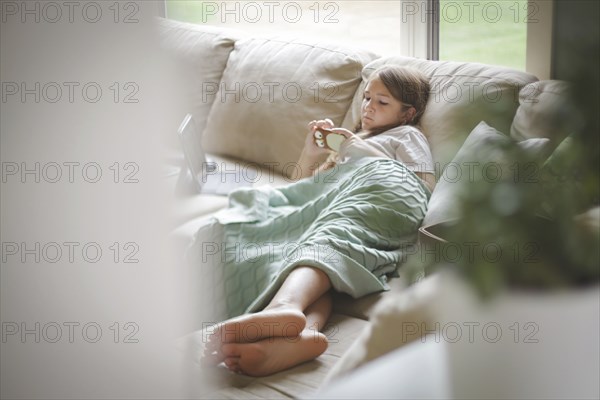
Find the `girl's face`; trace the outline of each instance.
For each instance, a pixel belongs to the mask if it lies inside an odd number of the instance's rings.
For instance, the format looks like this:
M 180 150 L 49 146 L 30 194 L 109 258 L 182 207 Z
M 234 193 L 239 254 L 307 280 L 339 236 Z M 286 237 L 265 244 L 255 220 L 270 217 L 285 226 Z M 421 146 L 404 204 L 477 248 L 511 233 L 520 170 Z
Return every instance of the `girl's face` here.
M 374 77 L 368 83 L 365 89 L 361 110 L 361 117 L 362 129 L 366 131 L 389 125 L 400 125 L 406 123 L 408 119 L 407 115 L 409 107 L 405 107 L 402 102 L 394 98 L 379 77 Z

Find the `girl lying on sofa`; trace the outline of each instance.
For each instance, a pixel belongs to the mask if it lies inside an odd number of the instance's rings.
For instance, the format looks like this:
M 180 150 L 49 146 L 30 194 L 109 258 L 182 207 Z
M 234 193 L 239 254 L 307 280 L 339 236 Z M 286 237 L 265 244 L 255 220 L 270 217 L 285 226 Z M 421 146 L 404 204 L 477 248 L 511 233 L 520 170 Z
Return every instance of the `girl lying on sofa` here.
M 425 109 L 429 93 L 429 81 L 418 71 L 407 68 L 386 66 L 375 71 L 366 84 L 361 110 L 361 121 L 355 133 L 335 126 L 329 119 L 311 121 L 299 165 L 306 175 L 300 181 L 279 189 L 243 189 L 231 194 L 229 209 L 217 215 L 213 223 L 224 230 L 225 246 L 251 242 L 259 249 L 269 248 L 268 253 L 245 259 L 221 260 L 213 266 L 220 276 L 211 282 L 225 292 L 228 320 L 213 326 L 208 332 L 203 361 L 216 365 L 222 362 L 232 371 L 253 376 L 268 375 L 318 357 L 327 349 L 327 338 L 321 331 L 326 323 L 332 308 L 330 292 L 336 290 L 358 297 L 387 288 L 387 275 L 394 274 L 405 254 L 403 249 L 414 242 L 434 181 L 432 156 L 425 137 L 416 126 Z M 333 154 L 316 170 L 308 172 L 329 151 L 315 144 L 314 132 L 319 128 L 327 128 L 346 137 L 338 152 Z

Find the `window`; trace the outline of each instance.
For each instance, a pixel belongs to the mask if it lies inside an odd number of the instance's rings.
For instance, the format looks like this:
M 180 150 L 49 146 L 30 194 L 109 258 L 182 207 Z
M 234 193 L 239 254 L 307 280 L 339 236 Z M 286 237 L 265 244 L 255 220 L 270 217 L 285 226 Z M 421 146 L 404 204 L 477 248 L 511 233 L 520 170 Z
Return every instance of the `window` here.
M 197 23 L 235 28 L 255 34 L 276 34 L 297 35 L 362 47 L 382 56 L 399 55 L 445 60 L 478 62 L 509 67 L 530 72 L 542 79 L 550 79 L 553 0 L 393 0 L 373 1 L 367 0 L 335 1 L 222 1 L 166 0 L 166 14 L 168 18 Z
M 188 1 L 166 0 L 166 13 L 168 18 L 189 22 L 235 28 L 255 34 L 274 34 L 296 35 L 361 47 L 382 56 L 406 54 L 403 50 L 400 38 L 401 12 L 401 1 L 369 1 L 365 0 L 343 1 Z
M 506 66 L 521 70 L 526 70 L 526 53 L 528 9 L 527 0 L 473 1 L 462 1 L 440 0 L 439 7 L 439 60 L 445 60 L 479 62 L 489 64 Z

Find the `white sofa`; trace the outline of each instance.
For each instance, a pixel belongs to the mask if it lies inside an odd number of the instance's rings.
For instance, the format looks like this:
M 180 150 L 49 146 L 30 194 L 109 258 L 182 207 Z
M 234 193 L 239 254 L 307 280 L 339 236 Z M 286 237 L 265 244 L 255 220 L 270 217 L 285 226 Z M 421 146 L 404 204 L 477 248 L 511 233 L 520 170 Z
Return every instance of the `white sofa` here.
M 316 118 L 331 118 L 336 125 L 352 129 L 358 120 L 362 91 L 369 73 L 384 64 L 408 65 L 418 68 L 430 78 L 432 92 L 421 126 L 430 143 L 439 178 L 443 176 L 444 166 L 451 162 L 471 132 L 478 129 L 494 135 L 493 127 L 511 141 L 546 138 L 540 142 L 557 145 L 566 135 L 552 111 L 565 91 L 564 83 L 551 81 L 539 82 L 535 76 L 508 68 L 471 63 L 430 61 L 403 57 L 381 57 L 368 51 L 333 44 L 280 37 L 250 37 L 242 32 L 165 20 L 160 22 L 163 45 L 179 60 L 187 87 L 188 110 L 182 110 L 181 117 L 191 111 L 204 134 L 204 147 L 222 162 L 228 162 L 232 168 L 246 167 L 258 170 L 261 178 L 255 184 L 283 185 L 293 180 L 294 166 L 303 146 L 307 122 Z M 390 306 L 399 308 L 397 299 L 406 292 L 402 305 L 416 311 L 429 294 L 431 285 L 428 278 L 407 290 L 405 275 L 400 268 L 400 278 L 390 280 L 391 290 L 356 300 L 341 294 L 336 297 L 328 335 L 330 342 L 328 350 L 315 360 L 265 378 L 252 378 L 233 374 L 222 368 L 204 369 L 196 364 L 190 377 L 197 397 L 218 398 L 303 398 L 312 396 L 335 377 L 401 345 L 397 340 L 389 344 L 378 338 L 389 336 L 389 332 L 372 332 L 372 321 L 388 318 Z M 189 194 L 180 196 L 173 214 L 173 237 L 182 249 L 188 244 L 202 222 L 214 212 L 227 206 L 227 197 Z M 439 184 L 434 192 L 424 226 L 433 227 L 451 217 L 446 200 L 449 185 Z M 171 148 L 174 169 L 181 167 L 183 155 L 175 137 Z M 197 333 L 187 350 L 192 356 L 198 354 L 203 343 Z M 202 321 L 193 321 L 191 330 L 200 330 Z M 484 120 L 491 128 L 477 125 Z

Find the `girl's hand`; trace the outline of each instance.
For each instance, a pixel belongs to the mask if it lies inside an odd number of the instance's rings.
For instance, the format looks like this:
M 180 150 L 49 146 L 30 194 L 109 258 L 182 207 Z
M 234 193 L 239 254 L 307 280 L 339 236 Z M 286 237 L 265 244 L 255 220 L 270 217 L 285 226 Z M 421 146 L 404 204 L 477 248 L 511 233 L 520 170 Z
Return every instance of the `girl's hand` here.
M 331 151 L 324 148 L 319 147 L 315 142 L 314 134 L 317 128 L 324 128 L 328 129 L 333 128 L 334 124 L 330 119 L 326 119 L 322 120 L 313 120 L 308 125 L 309 131 L 306 136 L 303 150 L 298 161 L 298 165 L 300 168 L 301 172 L 298 178 L 301 179 L 312 175 L 323 163 L 331 153 Z
M 325 118 L 327 119 L 319 120 L 315 120 L 311 121 L 308 125 L 310 129 L 314 131 L 318 127 L 320 128 L 331 129 L 335 126 L 334 125 L 331 119 Z
M 347 137 L 342 143 L 339 150 L 339 154 L 342 159 L 346 157 L 353 158 L 358 158 L 374 156 L 386 157 L 387 156 L 374 148 L 367 142 L 349 130 L 342 128 L 333 128 L 332 131 Z
M 315 143 L 314 134 L 318 128 L 332 129 L 334 126 L 333 122 L 329 119 L 325 119 L 323 120 L 315 120 L 311 121 L 308 125 L 309 131 L 305 139 L 304 150 L 306 156 L 312 157 L 316 157 L 323 156 L 331 152 L 326 148 L 321 148 Z

